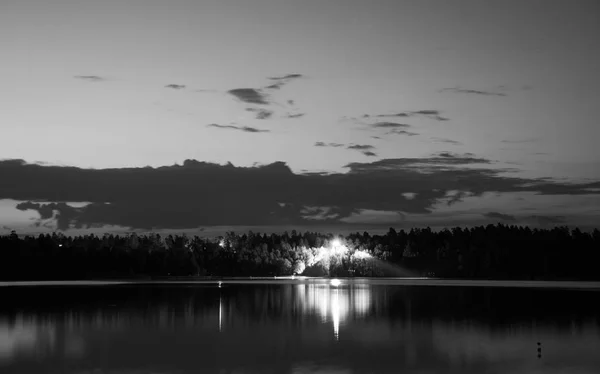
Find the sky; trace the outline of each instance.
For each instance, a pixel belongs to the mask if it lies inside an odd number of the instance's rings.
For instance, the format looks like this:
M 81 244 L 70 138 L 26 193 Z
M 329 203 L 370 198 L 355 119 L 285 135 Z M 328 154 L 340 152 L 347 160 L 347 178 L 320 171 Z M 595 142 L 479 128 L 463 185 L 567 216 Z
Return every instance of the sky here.
M 555 225 L 595 227 L 600 217 L 600 129 L 597 118 L 600 55 L 595 36 L 600 34 L 600 5 L 594 0 L 546 1 L 308 0 L 169 0 L 1 0 L 0 5 L 0 43 L 3 59 L 0 69 L 0 230 L 22 232 L 140 230 L 189 230 L 208 233 L 232 229 L 277 231 L 285 227 L 349 230 L 385 227 L 443 227 L 504 223 L 545 227 Z

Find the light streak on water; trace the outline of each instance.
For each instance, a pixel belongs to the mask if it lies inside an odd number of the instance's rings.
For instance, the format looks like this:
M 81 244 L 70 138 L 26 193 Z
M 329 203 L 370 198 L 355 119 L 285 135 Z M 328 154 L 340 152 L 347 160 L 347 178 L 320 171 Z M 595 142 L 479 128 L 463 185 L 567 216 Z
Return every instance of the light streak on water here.
M 223 331 L 222 330 L 222 297 L 223 296 L 219 295 L 219 332 Z
M 336 289 L 335 292 L 331 305 L 331 310 L 334 332 L 334 337 L 336 341 L 339 340 L 339 336 L 340 314 L 340 308 L 339 293 L 339 289 Z

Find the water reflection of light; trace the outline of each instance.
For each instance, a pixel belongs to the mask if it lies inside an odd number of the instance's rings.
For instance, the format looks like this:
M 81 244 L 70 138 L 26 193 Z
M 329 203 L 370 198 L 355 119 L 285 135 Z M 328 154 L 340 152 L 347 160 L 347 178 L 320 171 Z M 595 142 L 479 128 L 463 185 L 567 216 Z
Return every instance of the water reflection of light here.
M 338 279 L 332 279 L 330 282 L 332 286 L 336 287 L 340 285 L 341 283 L 342 282 Z
M 220 294 L 219 299 L 219 332 L 223 331 L 222 330 L 222 298 Z
M 340 290 L 336 289 L 334 299 L 333 297 L 331 307 L 334 332 L 334 336 L 336 340 L 339 340 L 339 335 L 340 313 L 341 315 L 340 308 L 339 295 L 339 291 Z
M 369 286 L 352 285 L 344 286 L 340 283 L 338 286 L 334 287 L 327 284 L 306 284 L 296 286 L 296 297 L 297 303 L 304 311 L 308 311 L 312 310 L 317 312 L 323 323 L 330 321 L 333 323 L 334 336 L 338 340 L 340 326 L 344 324 L 352 311 L 353 317 L 363 317 L 367 312 L 371 304 L 371 290 Z
M 328 287 L 322 287 L 320 288 L 312 289 L 313 297 L 311 297 L 312 301 L 313 309 L 315 306 L 319 309 L 322 320 L 325 322 L 327 321 L 328 310 L 330 303 L 330 291 Z M 311 289 L 309 286 L 309 298 L 311 294 Z
M 54 324 L 45 323 L 37 321 L 32 318 L 26 318 L 19 315 L 13 323 L 0 321 L 0 363 L 7 361 L 11 361 L 19 353 L 23 353 L 27 355 L 44 354 L 49 351 L 53 351 L 55 346 L 56 338 L 56 330 Z

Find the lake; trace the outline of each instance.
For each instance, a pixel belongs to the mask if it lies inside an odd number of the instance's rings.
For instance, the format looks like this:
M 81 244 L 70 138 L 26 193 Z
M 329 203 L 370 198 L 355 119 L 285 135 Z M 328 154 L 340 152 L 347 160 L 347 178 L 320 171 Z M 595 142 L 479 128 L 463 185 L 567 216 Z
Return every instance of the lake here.
M 600 308 L 598 286 L 585 288 L 585 284 L 566 284 L 561 288 L 546 287 L 549 284 L 522 283 L 519 289 L 502 282 L 455 282 L 440 286 L 439 281 L 341 280 L 337 283 L 326 279 L 271 280 L 176 283 L 57 283 L 50 285 L 0 287 L 0 372 L 4 374 L 65 373 L 89 374 L 252 373 L 302 374 L 405 373 L 600 373 Z

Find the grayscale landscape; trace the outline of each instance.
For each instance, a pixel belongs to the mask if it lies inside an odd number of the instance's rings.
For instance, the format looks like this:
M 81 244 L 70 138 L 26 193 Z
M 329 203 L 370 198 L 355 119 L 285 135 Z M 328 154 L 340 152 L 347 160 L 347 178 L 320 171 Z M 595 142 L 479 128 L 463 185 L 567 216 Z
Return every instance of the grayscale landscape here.
M 531 374 L 600 374 L 600 127 L 598 121 L 600 74 L 600 1 L 589 0 L 0 0 L 0 374 L 373 374 L 384 373 Z

